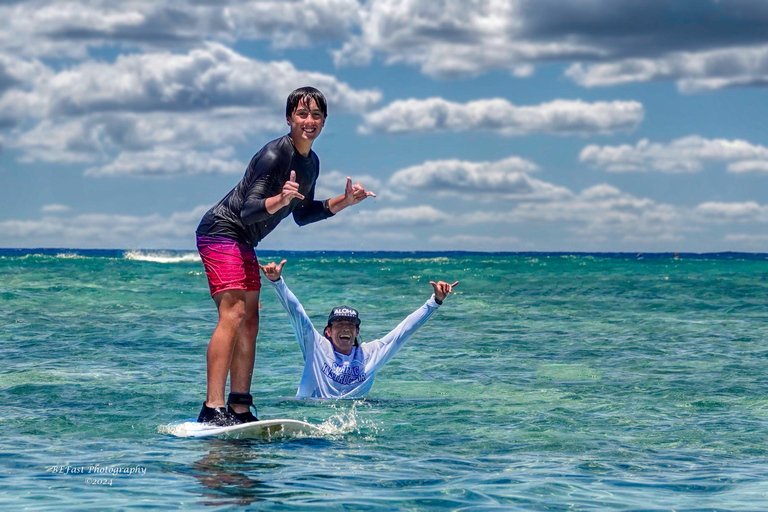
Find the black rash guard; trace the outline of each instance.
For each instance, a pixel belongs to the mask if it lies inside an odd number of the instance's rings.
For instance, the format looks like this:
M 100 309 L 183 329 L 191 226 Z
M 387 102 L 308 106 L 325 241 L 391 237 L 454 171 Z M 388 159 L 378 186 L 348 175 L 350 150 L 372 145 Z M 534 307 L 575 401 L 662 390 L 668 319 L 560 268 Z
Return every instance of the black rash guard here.
M 198 236 L 220 236 L 248 244 L 254 247 L 276 227 L 282 219 L 293 213 L 295 222 L 300 226 L 328 218 L 333 215 L 329 208 L 328 201 L 314 201 L 315 182 L 319 174 L 319 159 L 312 150 L 306 158 L 296 150 L 288 134 L 268 143 L 253 157 L 242 180 L 216 205 L 205 214 L 196 231 Z M 265 208 L 266 199 L 280 194 L 284 184 L 289 179 L 291 170 L 296 171 L 296 180 L 299 185 L 299 192 L 304 196 L 303 200 L 293 199 L 290 204 L 270 215 Z

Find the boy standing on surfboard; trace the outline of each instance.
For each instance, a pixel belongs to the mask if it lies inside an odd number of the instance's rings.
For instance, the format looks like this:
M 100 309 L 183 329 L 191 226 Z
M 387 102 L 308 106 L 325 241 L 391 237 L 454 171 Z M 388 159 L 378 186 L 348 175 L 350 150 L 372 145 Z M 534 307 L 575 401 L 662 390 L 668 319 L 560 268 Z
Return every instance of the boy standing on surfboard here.
M 319 173 L 319 159 L 311 148 L 314 141 L 321 133 L 327 116 L 327 103 L 321 92 L 311 86 L 294 90 L 287 99 L 286 118 L 290 133 L 268 143 L 252 159 L 241 182 L 205 214 L 196 231 L 198 249 L 207 274 L 211 295 L 218 309 L 219 319 L 207 349 L 207 396 L 197 421 L 224 426 L 258 420 L 249 410 L 253 400 L 250 391 L 259 321 L 258 307 L 260 286 L 259 267 L 254 247 L 277 226 L 280 221 L 292 213 L 295 221 L 300 226 L 328 218 L 345 208 L 375 195 L 348 177 L 344 193 L 336 197 L 322 201 L 314 200 L 315 183 Z M 224 395 L 228 374 L 230 378 L 230 393 L 225 406 Z
M 451 284 L 442 281 L 432 282 L 434 293 L 423 305 L 400 323 L 396 328 L 380 339 L 360 344 L 358 340 L 360 321 L 358 311 L 348 306 L 334 307 L 322 335 L 315 329 L 301 304 L 282 279 L 281 275 L 286 259 L 279 264 L 271 263 L 260 267 L 277 293 L 279 301 L 289 315 L 291 324 L 303 355 L 305 363 L 302 378 L 296 396 L 302 398 L 360 398 L 366 396 L 372 386 L 376 372 L 389 361 L 417 329 L 421 327 L 439 307 L 458 282 Z

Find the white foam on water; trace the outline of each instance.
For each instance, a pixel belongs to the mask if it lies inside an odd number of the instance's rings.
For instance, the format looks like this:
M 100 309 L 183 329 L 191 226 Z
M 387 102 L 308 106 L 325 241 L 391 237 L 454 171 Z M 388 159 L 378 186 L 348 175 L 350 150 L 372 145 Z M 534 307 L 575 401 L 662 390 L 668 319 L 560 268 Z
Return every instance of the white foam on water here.
M 357 410 L 358 402 L 353 402 L 351 406 L 334 404 L 331 408 L 337 411 L 320 424 L 309 422 L 318 429 L 321 438 L 337 438 L 349 434 L 361 435 L 367 440 L 374 440 L 379 432 L 378 426 L 374 421 L 361 417 Z M 212 428 L 208 425 L 202 424 L 192 420 L 186 420 L 158 426 L 157 431 L 162 434 L 167 434 L 179 437 L 192 437 L 204 430 Z M 294 432 L 296 433 L 285 434 L 279 437 L 301 438 L 308 437 L 318 437 L 316 433 L 310 433 Z M 305 417 L 303 421 L 308 422 Z
M 61 259 L 89 259 L 85 256 L 84 256 L 74 253 L 60 253 L 55 255 L 55 257 Z
M 325 437 L 325 432 L 321 430 L 303 431 L 303 427 L 297 431 L 295 426 L 289 424 L 287 430 L 279 429 L 278 431 L 272 430 L 275 426 L 266 427 L 261 431 L 247 433 L 244 435 L 237 430 L 225 432 L 220 432 L 221 428 L 191 420 L 187 420 L 164 425 L 159 425 L 156 430 L 162 434 L 167 434 L 179 437 L 213 437 L 233 439 L 248 438 L 267 440 L 291 439 Z
M 124 258 L 129 260 L 140 261 L 144 261 L 158 263 L 176 263 L 197 262 L 201 261 L 198 253 L 194 252 L 178 254 L 173 254 L 166 252 L 147 252 L 135 250 L 124 252 Z
M 202 424 L 196 422 L 188 421 L 186 422 L 180 422 L 163 425 L 159 425 L 157 428 L 158 433 L 171 435 L 179 437 L 190 437 L 190 432 L 193 431 L 196 426 L 198 427 Z
M 346 408 L 342 406 L 334 406 L 333 408 L 339 411 L 332 415 L 327 420 L 316 426 L 321 430 L 324 435 L 333 436 L 343 435 L 352 433 L 365 435 L 368 438 L 373 439 L 378 432 L 378 426 L 371 420 L 360 417 L 357 410 L 358 402 L 353 402 L 351 408 Z

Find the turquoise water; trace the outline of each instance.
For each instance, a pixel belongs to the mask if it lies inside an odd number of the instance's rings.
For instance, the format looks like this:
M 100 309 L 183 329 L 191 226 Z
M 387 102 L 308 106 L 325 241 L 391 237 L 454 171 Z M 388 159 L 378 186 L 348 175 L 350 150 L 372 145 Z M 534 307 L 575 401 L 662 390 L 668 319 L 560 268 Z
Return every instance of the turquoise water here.
M 185 439 L 163 434 L 164 425 L 196 416 L 205 393 L 205 350 L 217 317 L 200 264 L 192 254 L 124 253 L 120 251 L 20 251 L 0 250 L 0 398 L 0 508 L 4 510 L 441 510 L 765 510 L 768 506 L 768 257 L 764 255 L 649 256 L 638 262 L 633 255 L 261 253 L 263 260 L 287 257 L 286 280 L 318 326 L 323 324 L 331 307 L 344 302 L 360 309 L 364 341 L 383 335 L 430 296 L 429 279 L 461 280 L 455 294 L 379 374 L 368 401 L 301 401 L 293 398 L 302 372 L 301 356 L 284 313 L 269 286 L 262 291 L 262 320 L 253 390 L 261 418 L 290 417 L 324 425 L 329 433 L 320 439 L 290 439 L 276 442 Z

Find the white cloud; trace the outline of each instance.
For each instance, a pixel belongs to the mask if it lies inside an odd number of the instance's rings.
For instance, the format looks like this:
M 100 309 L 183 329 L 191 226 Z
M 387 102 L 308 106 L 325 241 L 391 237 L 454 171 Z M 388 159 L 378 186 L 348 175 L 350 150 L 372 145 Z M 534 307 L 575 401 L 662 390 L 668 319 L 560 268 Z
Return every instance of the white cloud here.
M 435 235 L 429 238 L 430 243 L 442 248 L 448 247 L 453 249 L 458 248 L 469 251 L 512 251 L 517 250 L 525 244 L 518 238 L 509 236 L 464 235 L 455 235 L 451 236 L 439 235 Z
M 29 116 L 39 116 L 44 114 L 44 105 L 40 104 L 39 98 L 31 96 L 28 92 L 34 83 L 40 83 L 50 78 L 54 73 L 48 67 L 36 60 L 24 60 L 15 55 L 4 54 L 0 50 L 0 129 L 17 125 Z
M 676 81 L 680 91 L 686 93 L 697 93 L 733 87 L 754 86 L 765 86 L 768 82 L 768 46 L 719 49 L 710 51 L 675 53 L 659 58 L 632 58 L 614 62 L 585 65 L 579 63 L 571 65 L 565 74 L 579 84 L 586 87 L 596 87 L 617 85 L 626 83 L 671 80 Z
M 507 250 L 536 249 L 541 241 L 520 238 L 509 234 L 509 224 L 534 226 L 536 231 L 558 237 L 558 247 L 569 249 L 576 247 L 589 248 L 609 240 L 615 249 L 621 246 L 642 248 L 661 243 L 690 244 L 685 236 L 715 226 L 768 222 L 768 206 L 753 202 L 733 203 L 708 202 L 691 209 L 658 203 L 648 198 L 639 198 L 604 184 L 591 187 L 560 201 L 523 203 L 508 207 L 500 201 L 494 211 L 461 211 L 454 209 L 444 211 L 428 205 L 401 208 L 349 209 L 328 220 L 301 229 L 287 221 L 259 247 L 271 249 L 404 250 L 412 249 Z M 70 216 L 68 208 L 62 205 L 46 205 L 39 220 L 0 220 L 0 245 L 8 247 L 51 246 L 62 247 L 101 248 L 172 247 L 191 248 L 193 230 L 210 205 L 172 214 L 122 215 L 93 213 Z M 723 240 L 756 248 L 767 240 L 764 234 L 729 234 Z M 572 233 L 570 237 L 563 237 L 561 230 Z M 477 231 L 477 225 L 483 225 L 483 233 Z M 445 226 L 451 226 L 451 234 L 445 232 Z
M 642 104 L 632 101 L 597 102 L 589 103 L 578 100 L 557 100 L 533 106 L 517 106 L 502 98 L 472 101 L 465 104 L 453 102 L 440 98 L 431 98 L 423 100 L 413 99 L 396 101 L 378 110 L 365 115 L 365 121 L 359 130 L 363 133 L 394 133 L 446 131 L 469 131 L 480 130 L 495 131 L 505 135 L 522 135 L 532 133 L 541 133 L 589 135 L 634 130 L 641 122 L 645 113 Z
M 33 94 L 44 97 L 50 115 L 80 115 L 98 112 L 169 112 L 207 110 L 219 107 L 237 106 L 246 107 L 268 107 L 284 114 L 285 99 L 292 90 L 303 85 L 312 84 L 323 92 L 332 108 L 350 112 L 356 112 L 370 107 L 381 99 L 381 93 L 373 90 L 355 90 L 346 84 L 327 74 L 297 70 L 289 61 L 262 62 L 245 57 L 219 43 L 207 43 L 204 47 L 195 49 L 185 54 L 163 53 L 120 55 L 114 63 L 88 61 L 72 69 L 60 72 L 38 85 Z
M 345 188 L 347 175 L 345 175 L 339 171 L 335 170 L 328 172 L 321 172 L 316 183 L 315 197 L 319 199 L 329 198 L 338 196 L 344 192 Z M 373 176 L 365 174 L 357 174 L 349 176 L 353 183 L 361 183 L 367 190 L 376 193 L 376 199 L 382 200 L 399 201 L 405 200 L 405 196 L 385 187 L 381 180 Z M 367 201 L 371 201 L 370 197 Z
M 306 0 L 296 1 L 272 0 L 270 1 L 257 1 L 237 2 L 226 9 L 230 21 L 238 37 L 246 39 L 270 39 L 275 47 L 309 46 L 324 42 L 334 42 L 346 40 L 360 23 L 362 12 L 361 4 L 354 0 Z
M 188 0 L 134 0 L 117 3 L 104 0 L 77 1 L 73 0 L 60 2 L 51 0 L 0 5 L 0 48 L 22 55 L 85 57 L 88 48 L 109 45 L 137 46 L 144 49 L 195 46 L 207 39 L 229 41 L 238 38 L 271 40 L 275 47 L 301 46 L 345 40 L 359 23 L 361 6 L 354 0 L 223 0 L 215 2 Z
M 383 208 L 372 210 L 368 210 L 349 212 L 345 223 L 352 223 L 352 225 L 364 227 L 385 226 L 389 228 L 395 227 L 414 226 L 424 226 L 437 224 L 441 224 L 450 220 L 450 215 L 427 205 L 400 208 Z
M 115 176 L 171 176 L 205 174 L 243 173 L 247 166 L 247 162 L 239 161 L 233 158 L 234 150 L 230 148 L 224 148 L 211 153 L 183 150 L 182 151 L 163 148 L 157 148 L 151 151 L 139 152 L 122 152 L 109 164 L 86 169 L 84 175 L 96 177 Z
M 699 220 L 703 222 L 725 223 L 740 222 L 768 222 L 768 206 L 759 204 L 753 201 L 745 202 L 706 202 L 699 205 L 695 208 L 695 214 L 699 215 Z
M 20 58 L 16 55 L 11 54 L 7 54 L 0 52 L 0 93 L 11 87 L 22 85 L 33 81 L 41 75 L 48 73 L 48 68 L 38 60 L 32 59 L 29 60 Z
M 161 112 L 140 114 L 134 113 L 98 113 L 75 118 L 44 120 L 28 131 L 8 141 L 9 146 L 23 150 L 22 161 L 81 162 L 108 161 L 116 151 L 150 151 L 155 148 L 195 150 L 201 148 L 213 149 L 247 142 L 254 132 L 274 132 L 282 129 L 285 123 L 270 111 L 257 108 L 243 108 L 229 107 L 206 112 L 181 113 L 170 115 Z
M 50 205 L 45 205 L 41 208 L 41 212 L 45 214 L 50 214 L 65 213 L 70 211 L 72 209 L 68 206 L 59 204 L 48 204 Z
M 587 163 L 610 172 L 628 172 L 653 171 L 672 173 L 699 172 L 705 162 L 734 162 L 768 159 L 768 147 L 755 145 L 743 140 L 709 139 L 694 135 L 674 140 L 669 144 L 653 143 L 646 139 L 640 141 L 635 145 L 605 146 L 589 145 L 580 152 L 580 161 Z M 730 172 L 737 172 L 741 169 L 754 170 L 755 165 L 743 163 L 734 167 Z
M 617 9 L 615 0 L 559 0 L 528 2 L 517 0 L 474 0 L 470 7 L 462 0 L 370 0 L 361 4 L 360 33 L 350 37 L 334 55 L 336 65 L 368 65 L 374 53 L 382 54 L 387 63 L 404 63 L 418 66 L 423 73 L 435 77 L 471 76 L 497 69 L 507 70 L 517 77 L 531 76 L 533 65 L 558 61 L 587 61 L 591 64 L 576 63 L 565 73 L 579 84 L 590 87 L 649 80 L 675 80 L 683 92 L 697 92 L 737 86 L 765 86 L 768 82 L 768 37 L 764 29 L 768 16 L 768 10 L 760 0 L 745 0 L 738 2 L 692 2 L 677 6 L 671 13 L 667 1 L 625 2 Z M 655 20 L 651 27 L 645 20 Z
M 427 191 L 442 195 L 446 194 L 464 196 L 473 199 L 481 198 L 496 199 L 503 198 L 508 199 L 549 200 L 566 197 L 572 194 L 567 189 L 529 177 L 527 173 L 537 171 L 539 167 L 532 162 L 518 157 L 511 157 L 497 162 L 471 162 L 456 160 L 427 161 L 422 164 L 397 171 L 390 179 L 390 185 L 406 192 L 413 191 Z
M 333 60 L 336 67 L 351 66 L 366 66 L 370 64 L 373 58 L 373 50 L 363 42 L 361 38 L 357 37 L 353 37 L 344 43 L 340 49 L 332 51 Z
M 169 215 L 152 214 L 141 216 L 106 214 L 84 214 L 71 217 L 62 217 L 54 215 L 46 215 L 36 220 L 14 220 L 0 221 L 0 245 L 7 247 L 51 246 L 58 247 L 100 248 L 171 247 L 187 246 L 196 226 L 209 206 L 200 206 L 190 211 L 173 213 Z
M 764 247 L 768 241 L 768 235 L 739 234 L 729 234 L 724 237 L 724 241 L 731 243 L 741 243 L 749 246 L 758 247 L 756 246 Z
M 518 77 L 530 76 L 536 64 L 583 61 L 567 73 L 582 85 L 593 86 L 649 80 L 677 80 L 682 91 L 690 92 L 736 86 L 764 86 L 766 82 L 766 24 L 768 12 L 762 0 L 689 2 L 677 5 L 671 13 L 667 1 L 625 2 L 617 9 L 615 0 L 471 0 L 327 0 L 134 0 L 116 3 L 104 0 L 41 1 L 0 3 L 0 50 L 13 55 L 86 58 L 90 49 L 108 46 L 143 50 L 192 48 L 206 41 L 267 40 L 276 48 L 330 44 L 336 65 L 366 65 L 379 54 L 387 64 L 402 63 L 419 67 L 423 73 L 435 77 L 476 75 L 501 68 Z
M 521 8 L 524 4 L 518 1 L 488 0 L 475 0 L 469 7 L 465 1 L 450 0 L 428 1 L 409 0 L 405 1 L 371 0 L 365 4 L 362 20 L 360 38 L 336 55 L 337 63 L 350 63 L 347 54 L 356 56 L 364 53 L 363 47 L 382 53 L 388 63 L 405 63 L 419 66 L 422 72 L 433 77 L 445 77 L 475 75 L 494 69 L 507 69 L 515 73 L 525 75 L 530 73 L 531 62 L 580 57 L 596 58 L 607 52 L 591 44 L 583 44 L 573 38 L 551 39 L 528 38 L 523 34 L 526 22 Z
M 324 221 L 303 227 L 298 227 L 292 222 L 283 221 L 280 227 L 258 246 L 264 249 L 291 250 L 426 250 L 431 247 L 427 242 L 429 233 L 436 229 L 441 230 L 446 223 L 451 222 L 452 215 L 428 205 L 421 205 L 402 208 L 382 208 L 378 207 L 367 209 L 370 199 L 358 206 L 351 207 Z
M 684 212 L 670 205 L 657 203 L 647 198 L 639 198 L 606 184 L 591 186 L 567 200 L 545 203 L 528 203 L 520 204 L 505 217 L 499 217 L 509 222 L 520 222 L 545 225 L 564 223 L 570 226 L 571 231 L 582 237 L 593 237 L 597 240 L 611 239 L 615 241 L 628 242 L 659 239 L 672 240 L 678 239 L 681 233 L 694 229 L 686 225 Z
M 701 230 L 701 215 L 693 215 L 690 210 L 634 196 L 607 184 L 598 184 L 575 193 L 563 188 L 564 193 L 549 201 L 528 200 L 511 205 L 501 200 L 484 210 L 466 211 L 450 215 L 449 223 L 460 232 L 450 235 L 434 234 L 430 241 L 448 244 L 454 237 L 466 237 L 465 243 L 469 243 L 471 237 L 486 237 L 473 232 L 477 226 L 483 226 L 483 230 L 494 232 L 497 226 L 515 224 L 533 226 L 535 231 L 546 232 L 564 229 L 572 233 L 571 243 L 586 246 L 601 242 L 628 243 L 655 243 L 661 241 L 679 242 L 688 233 Z M 521 246 L 507 234 L 497 234 L 494 239 L 510 238 L 508 247 Z M 488 250 L 502 250 L 479 238 L 477 242 Z M 464 243 L 452 247 L 463 247 Z M 470 232 L 462 232 L 466 228 Z
M 768 160 L 747 160 L 729 164 L 727 168 L 728 172 L 738 174 L 753 173 L 764 174 L 768 174 Z
M 298 70 L 289 62 L 262 62 L 247 58 L 219 44 L 212 43 L 185 54 L 162 53 L 122 55 L 114 63 L 90 62 L 34 80 L 27 90 L 10 90 L 0 100 L 0 125 L 4 118 L 19 120 L 27 116 L 40 119 L 37 125 L 4 141 L 8 147 L 22 150 L 21 161 L 89 162 L 98 164 L 92 169 L 102 169 L 101 174 L 127 173 L 134 168 L 139 174 L 162 173 L 161 165 L 150 171 L 146 165 L 130 167 L 123 162 L 109 162 L 117 152 L 139 152 L 145 154 L 159 151 L 202 150 L 211 152 L 220 147 L 246 142 L 253 133 L 286 129 L 284 112 L 286 95 L 294 88 L 311 83 L 321 89 L 328 99 L 331 114 L 336 110 L 355 112 L 369 107 L 380 99 L 380 92 L 372 90 L 356 90 L 330 75 Z M 222 170 L 229 167 L 219 162 L 207 168 Z

